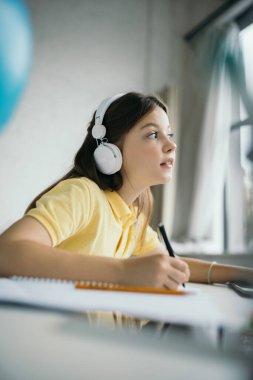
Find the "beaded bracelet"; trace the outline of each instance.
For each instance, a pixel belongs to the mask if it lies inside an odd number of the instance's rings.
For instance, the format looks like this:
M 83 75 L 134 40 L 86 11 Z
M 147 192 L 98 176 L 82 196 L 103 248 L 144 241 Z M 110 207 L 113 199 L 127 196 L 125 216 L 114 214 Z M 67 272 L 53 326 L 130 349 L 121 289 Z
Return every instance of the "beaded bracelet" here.
M 214 265 L 218 262 L 214 261 L 213 261 L 210 265 L 208 269 L 207 280 L 208 284 L 212 284 L 211 279 L 211 273 L 213 265 Z

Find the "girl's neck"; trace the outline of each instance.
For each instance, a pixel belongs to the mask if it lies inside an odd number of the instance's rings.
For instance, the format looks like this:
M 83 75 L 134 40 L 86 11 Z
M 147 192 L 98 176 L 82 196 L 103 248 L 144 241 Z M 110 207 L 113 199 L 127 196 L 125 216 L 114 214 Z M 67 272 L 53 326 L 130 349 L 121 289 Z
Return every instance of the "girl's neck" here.
M 127 205 L 129 206 L 134 203 L 134 202 L 139 196 L 143 191 L 145 189 L 134 189 L 132 185 L 128 182 L 124 182 L 122 187 L 117 191 L 118 193 Z

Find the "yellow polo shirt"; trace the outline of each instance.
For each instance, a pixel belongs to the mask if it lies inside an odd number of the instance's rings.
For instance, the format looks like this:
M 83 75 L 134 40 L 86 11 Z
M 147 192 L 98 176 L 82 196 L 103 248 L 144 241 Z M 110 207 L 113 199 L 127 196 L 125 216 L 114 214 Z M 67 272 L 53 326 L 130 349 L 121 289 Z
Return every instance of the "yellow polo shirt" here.
M 143 223 L 143 217 L 139 215 L 138 222 L 136 216 L 136 208 L 126 204 L 116 191 L 104 191 L 99 188 L 97 184 L 87 178 L 86 177 L 63 180 L 38 200 L 36 204 L 36 208 L 30 210 L 27 214 L 37 219 L 47 230 L 51 238 L 53 246 L 80 253 L 87 255 L 92 255 L 123 258 L 126 258 L 133 254 L 145 254 L 157 247 L 159 242 L 156 232 L 148 227 L 145 240 L 142 246 L 137 248 L 141 234 Z

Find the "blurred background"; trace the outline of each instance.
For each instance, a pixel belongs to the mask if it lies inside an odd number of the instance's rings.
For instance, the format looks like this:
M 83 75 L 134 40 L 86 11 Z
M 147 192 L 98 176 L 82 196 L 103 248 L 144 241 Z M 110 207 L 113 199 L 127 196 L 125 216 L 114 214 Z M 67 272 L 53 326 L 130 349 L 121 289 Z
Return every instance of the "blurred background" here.
M 20 101 L 11 118 L 0 132 L 0 179 L 0 233 L 24 214 L 26 207 L 37 194 L 68 171 L 72 164 L 74 156 L 85 136 L 87 125 L 94 111 L 102 99 L 119 92 L 136 91 L 157 94 L 167 102 L 172 126 L 178 146 L 173 183 L 153 189 L 156 204 L 152 226 L 163 220 L 178 252 L 224 253 L 253 253 L 253 145 L 252 141 L 253 35 L 253 0 L 230 1 L 212 0 L 53 0 L 27 0 L 25 4 L 30 18 L 33 45 L 29 78 Z

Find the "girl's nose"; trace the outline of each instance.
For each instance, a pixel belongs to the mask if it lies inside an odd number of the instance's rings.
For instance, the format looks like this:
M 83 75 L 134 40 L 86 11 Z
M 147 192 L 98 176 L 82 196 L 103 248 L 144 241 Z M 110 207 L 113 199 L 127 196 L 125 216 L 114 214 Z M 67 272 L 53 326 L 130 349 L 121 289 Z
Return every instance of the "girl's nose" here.
M 165 146 L 165 150 L 168 151 L 175 151 L 177 149 L 177 145 L 176 144 L 172 139 L 172 138 L 168 136 L 167 139 Z

